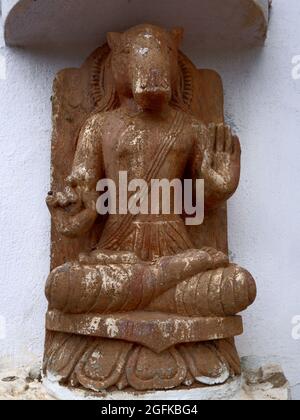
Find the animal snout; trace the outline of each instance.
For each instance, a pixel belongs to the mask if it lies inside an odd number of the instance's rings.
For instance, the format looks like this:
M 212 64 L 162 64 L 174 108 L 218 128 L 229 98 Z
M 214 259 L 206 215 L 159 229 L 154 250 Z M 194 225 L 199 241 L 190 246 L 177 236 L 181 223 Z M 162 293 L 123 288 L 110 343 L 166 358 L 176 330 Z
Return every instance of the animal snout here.
M 171 98 L 171 87 L 170 78 L 164 71 L 164 73 L 158 69 L 150 69 L 146 74 L 142 72 L 143 76 L 139 77 L 139 74 L 135 79 L 133 85 L 133 93 L 136 100 L 143 108 L 154 108 L 159 107 L 162 103 L 169 102 Z
M 137 80 L 135 82 L 135 89 L 136 93 L 143 93 L 141 92 L 150 93 L 154 93 L 168 91 L 171 89 L 168 74 L 164 73 L 157 69 L 150 69 L 147 73 L 140 77 L 137 77 Z

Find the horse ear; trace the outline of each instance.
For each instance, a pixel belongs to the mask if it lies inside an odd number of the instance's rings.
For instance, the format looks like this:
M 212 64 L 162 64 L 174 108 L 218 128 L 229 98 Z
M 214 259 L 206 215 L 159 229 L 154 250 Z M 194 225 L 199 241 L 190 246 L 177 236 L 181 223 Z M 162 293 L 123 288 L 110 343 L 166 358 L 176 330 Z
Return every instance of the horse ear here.
M 111 50 L 115 50 L 120 45 L 121 39 L 122 34 L 117 32 L 109 32 L 107 35 L 107 41 Z
M 180 47 L 181 44 L 183 39 L 184 33 L 184 29 L 180 27 L 176 28 L 174 28 L 170 31 L 171 35 L 175 42 L 178 47 Z

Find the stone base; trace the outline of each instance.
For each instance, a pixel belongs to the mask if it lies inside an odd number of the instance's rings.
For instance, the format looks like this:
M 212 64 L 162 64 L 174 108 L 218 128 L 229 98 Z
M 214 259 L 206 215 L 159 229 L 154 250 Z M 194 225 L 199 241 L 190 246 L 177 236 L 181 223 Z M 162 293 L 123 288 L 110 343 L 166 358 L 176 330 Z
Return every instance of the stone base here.
M 200 401 L 209 400 L 269 400 L 286 401 L 291 399 L 289 384 L 280 366 L 272 364 L 268 364 L 259 367 L 253 364 L 251 358 L 243 358 L 243 373 L 242 377 L 233 379 L 221 386 L 199 387 L 188 389 L 139 393 L 133 392 L 122 392 L 118 391 L 108 393 L 98 394 L 81 390 L 64 387 L 59 384 L 57 379 L 48 377 L 44 378 L 43 383 L 44 387 L 49 395 L 53 398 L 59 400 L 96 400 L 100 401 L 109 400 L 170 400 L 196 400 Z
M 223 384 L 231 378 L 239 377 L 241 373 L 240 361 L 233 339 L 228 339 L 194 343 L 185 343 L 170 347 L 164 351 L 157 353 L 144 346 L 131 344 L 125 341 L 102 338 L 96 338 L 79 335 L 51 332 L 48 336 L 48 345 L 44 360 L 44 374 L 49 377 L 59 378 L 59 383 L 64 386 L 70 386 L 77 389 L 81 387 L 92 392 L 112 392 L 116 390 L 123 391 L 148 392 L 160 390 L 188 389 L 193 387 L 219 385 Z
M 135 400 L 139 401 L 146 400 L 152 400 L 156 401 L 161 400 L 179 400 L 196 400 L 200 401 L 209 400 L 230 400 L 241 399 L 239 398 L 235 398 L 241 394 L 242 386 L 242 378 L 236 378 L 229 381 L 225 384 L 220 386 L 202 387 L 196 387 L 191 389 L 185 388 L 181 390 L 174 390 L 150 392 L 141 393 L 133 392 L 118 391 L 100 394 L 96 394 L 85 390 L 63 387 L 53 378 L 46 377 L 48 378 L 44 378 L 43 384 L 50 396 L 58 400 L 93 400 L 104 401 L 109 400 L 113 401 L 124 400 Z
M 269 363 L 256 358 L 243 358 L 243 378 L 238 381 L 236 380 L 222 386 L 166 391 L 138 394 L 118 392 L 119 393 L 110 393 L 101 397 L 97 395 L 59 386 L 57 382 L 45 377 L 42 384 L 39 379 L 40 364 L 34 367 L 30 366 L 26 368 L 16 369 L 8 368 L 0 370 L 0 400 L 51 400 L 55 399 L 60 400 L 114 400 L 128 398 L 132 400 L 156 400 L 160 399 L 179 400 L 189 400 L 187 399 L 203 400 L 290 400 L 290 388 L 288 383 L 280 366 Z

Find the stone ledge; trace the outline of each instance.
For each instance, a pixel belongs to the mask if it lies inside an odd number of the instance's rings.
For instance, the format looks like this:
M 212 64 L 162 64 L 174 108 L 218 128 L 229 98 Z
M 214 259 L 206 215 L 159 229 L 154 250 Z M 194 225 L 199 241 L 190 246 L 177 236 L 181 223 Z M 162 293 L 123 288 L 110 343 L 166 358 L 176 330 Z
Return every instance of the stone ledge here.
M 104 315 L 90 314 L 74 315 L 64 314 L 58 311 L 48 311 L 46 319 L 46 326 L 48 330 L 83 335 L 123 340 L 140 344 L 147 347 L 155 352 L 159 353 L 174 345 L 182 343 L 209 341 L 233 337 L 243 334 L 243 325 L 241 316 L 237 316 L 222 318 L 202 318 L 196 317 L 192 318 L 160 313 L 142 312 L 123 313 L 111 315 Z
M 147 1 L 135 0 L 115 0 L 111 1 L 97 0 L 70 0 L 62 2 L 61 0 L 45 0 L 41 1 L 27 0 L 2 0 L 3 6 L 3 17 L 5 21 L 5 36 L 6 44 L 10 46 L 43 47 L 51 47 L 55 48 L 84 46 L 92 49 L 104 42 L 106 32 L 113 30 L 121 31 L 136 24 L 146 22 L 155 23 L 165 27 L 182 26 L 186 29 L 186 47 L 191 50 L 194 45 L 198 48 L 237 48 L 261 45 L 265 41 L 268 25 L 270 0 L 166 0 L 162 2 L 158 0 Z

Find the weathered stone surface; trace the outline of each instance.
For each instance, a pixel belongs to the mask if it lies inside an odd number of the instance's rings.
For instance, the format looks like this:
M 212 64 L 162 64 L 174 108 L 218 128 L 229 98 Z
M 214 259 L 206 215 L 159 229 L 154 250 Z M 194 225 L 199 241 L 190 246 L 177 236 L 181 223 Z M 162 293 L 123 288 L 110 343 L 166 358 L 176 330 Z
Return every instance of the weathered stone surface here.
M 57 311 L 48 311 L 46 325 L 50 331 L 56 331 L 58 327 L 61 332 L 98 337 L 108 338 L 128 341 L 143 345 L 158 353 L 163 351 L 174 345 L 190 342 L 209 341 L 237 336 L 243 333 L 242 319 L 238 316 L 222 318 L 214 317 L 210 318 L 182 317 L 152 312 L 139 312 L 109 315 L 86 314 L 84 315 L 69 315 L 63 314 Z
M 249 367 L 250 358 L 243 358 L 243 373 L 241 378 L 237 378 L 229 381 L 224 385 L 211 387 L 206 387 L 166 391 L 150 392 L 143 394 L 134 394 L 134 399 L 141 400 L 221 400 L 246 401 L 264 400 L 267 401 L 286 401 L 290 400 L 290 388 L 287 380 L 281 367 L 270 363 L 258 366 L 254 369 Z M 50 395 L 54 396 L 58 399 L 80 400 L 84 399 L 115 400 L 132 400 L 133 396 L 132 393 L 122 392 L 107 393 L 102 396 L 97 396 L 91 393 L 89 394 L 61 387 L 57 381 L 46 378 L 45 385 Z M 280 378 L 280 380 L 274 379 L 275 378 Z M 252 382 L 250 385 L 249 380 Z
M 224 122 L 222 81 L 214 71 L 199 70 L 179 50 L 184 30 L 176 27 L 170 31 L 146 23 L 130 29 L 124 33 L 110 32 L 107 36 L 108 43 L 94 52 L 81 68 L 61 71 L 55 80 L 53 100 L 52 189 L 46 200 L 52 216 L 52 269 L 46 285 L 46 295 L 49 303 L 44 368 L 45 374 L 66 386 L 81 387 L 98 392 L 113 389 L 143 391 L 174 389 L 184 386 L 188 389 L 194 384 L 219 385 L 241 374 L 240 362 L 233 338 L 243 332 L 241 318 L 235 316 L 254 302 L 256 295 L 256 285 L 250 273 L 229 261 L 228 253 L 226 201 L 235 193 L 239 183 L 241 150 L 239 139 Z M 98 216 L 97 207 L 98 193 L 96 187 L 100 179 L 108 178 L 119 186 L 121 173 L 126 173 L 128 182 L 143 179 L 144 185 L 139 200 L 139 208 L 149 197 L 154 179 L 171 181 L 202 178 L 205 182 L 205 216 L 203 225 L 187 227 L 183 215 L 176 212 L 175 197 L 171 197 L 170 211 L 165 211 L 160 194 L 158 211 L 147 214 L 132 211 L 136 193 L 117 187 L 117 198 L 125 193 L 129 207 L 126 214 L 118 207 L 106 217 Z
M 27 379 L 28 371 L 31 371 L 32 367 L 0 371 L 0 400 L 50 400 L 54 399 L 63 400 L 78 400 L 85 399 L 89 400 L 98 399 L 116 400 L 120 399 L 161 400 L 260 400 L 280 400 L 284 401 L 290 399 L 290 390 L 288 382 L 281 367 L 273 364 L 271 360 L 261 365 L 258 361 L 253 364 L 253 358 L 242 358 L 243 372 L 242 379 L 238 378 L 230 381 L 224 385 L 211 387 L 205 387 L 189 389 L 149 392 L 141 394 L 119 391 L 99 395 L 92 392 L 88 393 L 70 388 L 60 386 L 58 380 L 53 377 L 44 378 L 43 384 L 38 381 L 28 383 Z M 2 378 L 15 377 L 17 382 L 14 386 L 10 384 L 2 382 Z

